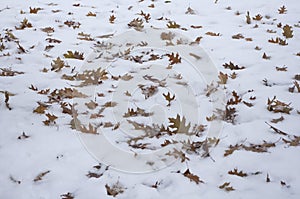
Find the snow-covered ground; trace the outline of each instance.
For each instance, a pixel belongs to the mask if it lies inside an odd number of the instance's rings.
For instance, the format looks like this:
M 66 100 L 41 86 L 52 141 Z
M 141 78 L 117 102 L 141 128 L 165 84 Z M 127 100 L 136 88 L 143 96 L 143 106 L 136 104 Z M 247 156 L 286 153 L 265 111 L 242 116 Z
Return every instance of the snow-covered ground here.
M 187 1 L 172 0 L 160 1 L 156 0 L 124 1 L 119 0 L 87 1 L 44 1 L 15 1 L 1 0 L 0 12 L 0 198 L 130 198 L 298 198 L 300 194 L 300 150 L 300 97 L 300 10 L 298 0 L 279 1 L 193 0 Z

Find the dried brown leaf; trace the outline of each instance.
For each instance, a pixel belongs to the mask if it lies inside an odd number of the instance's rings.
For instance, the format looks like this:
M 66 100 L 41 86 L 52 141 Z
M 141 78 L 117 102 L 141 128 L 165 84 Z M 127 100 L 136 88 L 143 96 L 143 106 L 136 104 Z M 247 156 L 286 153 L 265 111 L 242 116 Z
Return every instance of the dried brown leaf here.
M 41 181 L 46 174 L 50 173 L 50 170 L 46 170 L 48 171 L 42 172 L 35 177 L 33 181 L 35 182 L 40 181 Z
M 231 70 L 241 70 L 246 68 L 243 66 L 233 65 L 235 64 L 230 61 L 231 62 L 227 63 L 223 64 L 223 65 L 225 69 L 229 68 Z
M 240 177 L 244 177 L 248 176 L 248 174 L 243 172 L 244 171 L 238 171 L 238 169 L 234 168 L 236 169 L 228 171 L 228 174 L 233 175 L 239 176 Z
M 203 183 L 205 183 L 199 178 L 200 177 L 196 175 L 191 173 L 189 169 L 188 169 L 182 174 L 186 177 L 189 178 L 191 182 L 195 182 L 196 184 Z

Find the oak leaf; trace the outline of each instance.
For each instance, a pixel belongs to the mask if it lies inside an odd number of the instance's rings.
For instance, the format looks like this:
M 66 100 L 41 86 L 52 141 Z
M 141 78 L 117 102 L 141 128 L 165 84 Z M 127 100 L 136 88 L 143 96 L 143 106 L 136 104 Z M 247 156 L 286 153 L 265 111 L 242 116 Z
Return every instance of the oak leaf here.
M 78 53 L 80 52 L 76 51 L 74 53 L 71 51 L 67 51 L 67 53 L 63 54 L 65 58 L 76 59 L 83 60 L 84 59 L 83 54 L 84 53 Z
M 184 176 L 190 179 L 190 181 L 192 181 L 196 183 L 196 184 L 203 183 L 204 183 L 199 177 L 199 176 L 192 174 L 188 168 L 183 174 Z
M 171 96 L 170 92 L 166 93 L 168 94 L 163 93 L 163 95 L 168 102 L 167 106 L 170 106 L 171 104 L 171 100 L 172 102 L 175 98 L 175 95 Z
M 42 172 L 35 177 L 33 181 L 35 182 L 40 181 L 41 181 L 44 176 L 49 173 L 50 173 L 50 170 L 46 170 L 48 171 Z
M 177 118 L 168 118 L 169 120 L 170 125 L 168 126 L 173 129 L 176 129 L 172 132 L 177 133 L 189 134 L 189 130 L 191 126 L 191 123 L 188 123 L 186 126 L 186 119 L 183 115 L 182 119 L 180 119 L 180 115 L 178 113 L 176 117 Z

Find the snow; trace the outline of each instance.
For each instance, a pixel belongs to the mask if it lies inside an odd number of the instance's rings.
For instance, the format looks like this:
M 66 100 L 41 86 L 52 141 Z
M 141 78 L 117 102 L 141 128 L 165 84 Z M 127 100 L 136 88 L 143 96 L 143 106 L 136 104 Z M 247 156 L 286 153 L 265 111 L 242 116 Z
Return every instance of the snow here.
M 0 186 L 0 198 L 66 198 L 69 192 L 69 198 L 114 198 L 107 191 L 106 185 L 120 189 L 115 198 L 255 198 L 298 198 L 300 194 L 299 141 L 293 146 L 287 142 L 300 136 L 299 119 L 300 110 L 299 91 L 289 92 L 289 88 L 299 81 L 294 75 L 299 75 L 300 53 L 299 45 L 300 35 L 299 7 L 297 0 L 279 1 L 251 1 L 241 2 L 237 0 L 167 1 L 132 1 L 111 0 L 93 1 L 82 0 L 78 1 L 15 1 L 1 0 L 0 12 Z M 154 123 L 168 125 L 170 118 L 176 118 L 176 114 L 186 118 L 186 125 L 191 122 L 190 131 L 195 124 L 203 124 L 207 128 L 199 135 L 176 135 L 148 136 L 136 143 L 145 144 L 145 148 L 134 148 L 127 143 L 129 138 L 144 134 L 146 128 L 136 129 L 128 120 L 150 126 Z M 63 98 L 60 102 L 73 104 L 83 125 L 97 127 L 99 135 L 80 132 L 81 125 L 77 124 L 77 130 L 71 128 L 72 115 L 62 112 L 61 103 L 49 103 L 49 96 L 52 91 L 71 87 L 89 96 L 85 98 Z M 108 79 L 101 79 L 102 83 L 81 87 L 79 82 L 62 79 L 63 75 L 71 76 L 100 67 L 107 70 Z M 177 141 L 188 139 L 196 142 L 210 144 L 209 155 L 205 157 L 205 147 L 192 151 L 182 149 L 180 143 L 161 148 L 163 141 Z M 228 100 L 232 98 L 234 90 L 243 101 L 229 106 L 236 108 L 234 121 L 221 121 L 220 109 L 224 109 Z M 293 109 L 289 113 L 269 111 L 267 103 L 275 96 L 280 101 L 290 105 Z M 129 109 L 138 107 L 155 114 L 148 117 L 139 116 L 124 118 L 124 113 Z M 165 45 L 168 40 L 160 40 L 160 35 L 171 31 L 175 34 L 174 46 Z M 66 64 L 59 72 L 51 71 L 53 62 L 59 56 Z M 140 32 L 127 25 L 135 18 L 143 19 L 143 27 Z M 173 52 L 181 56 L 181 62 L 167 68 L 170 61 L 167 54 Z M 146 97 L 141 91 L 140 84 L 158 89 L 152 96 Z M 83 53 L 85 60 L 64 58 L 66 51 Z M 282 27 L 287 24 L 293 28 L 293 38 L 284 38 Z M 174 151 L 172 147 L 183 152 L 188 159 L 175 158 L 165 153 Z M 236 70 L 224 69 L 223 64 L 231 62 L 246 69 Z M 226 84 L 217 84 L 219 72 L 229 75 Z M 250 25 L 246 23 L 247 10 L 252 18 L 259 14 L 263 17 L 260 21 L 252 20 Z M 278 36 L 289 44 L 284 46 L 267 41 Z M 48 106 L 43 114 L 33 112 L 40 102 Z M 1 75 L 4 69 L 25 73 L 12 76 Z M 169 106 L 163 95 L 168 92 L 176 96 Z M 17 30 L 25 17 L 33 26 Z M 246 177 L 227 174 L 235 169 L 247 173 Z M 43 121 L 47 120 L 47 113 L 58 117 L 47 126 Z M 88 109 L 85 104 L 92 100 L 99 104 L 96 109 Z M 219 187 L 228 181 L 234 190 L 229 192 Z M 166 26 L 170 20 L 179 24 L 181 28 L 171 29 Z M 112 75 L 116 78 L 126 74 L 133 76 L 130 80 L 113 80 Z M 225 157 L 224 152 L 237 144 L 239 149 Z M 79 28 L 67 27 L 66 21 L 80 22 Z M 160 55 L 163 59 L 148 61 L 150 53 Z M 79 39 L 79 33 L 89 34 L 92 41 Z M 133 56 L 141 56 L 146 60 L 141 64 L 133 60 Z M 206 96 L 211 80 L 216 91 Z M 106 42 L 117 44 L 111 48 L 99 47 Z M 53 33 L 47 33 L 40 30 L 47 27 L 55 28 Z M 263 152 L 261 146 L 265 143 L 274 143 Z M 30 13 L 30 8 L 43 8 L 35 14 Z M 141 11 L 152 16 L 148 21 L 141 15 Z M 113 107 L 108 107 L 104 104 L 111 101 L 118 103 Z M 284 5 L 287 11 L 279 15 L 278 9 Z M 48 38 L 60 40 L 62 43 L 49 43 Z M 49 94 L 44 95 L 37 92 L 50 88 Z M 197 183 L 193 180 L 196 175 L 205 183 Z M 199 43 L 190 45 L 199 36 L 203 37 Z M 187 168 L 194 176 L 183 176 Z M 100 114 L 96 119 L 90 119 L 90 114 Z M 245 38 L 233 39 L 239 32 Z M 276 123 L 271 121 L 282 116 L 283 120 Z M 111 15 L 116 17 L 113 23 L 108 22 Z M 149 44 L 144 47 L 137 45 L 145 41 Z M 261 58 L 265 52 L 271 58 L 266 59 Z M 153 77 L 152 81 L 143 77 L 148 74 Z M 275 67 L 287 67 L 285 71 L 280 71 Z M 177 38 L 183 38 L 182 43 L 177 45 Z M 254 145 L 258 148 L 258 152 L 251 151 Z M 195 14 L 186 13 L 189 7 Z M 53 45 L 53 49 L 45 50 L 48 45 Z M 211 37 L 208 32 L 221 35 Z M 88 177 L 89 172 L 99 177 Z M 97 16 L 85 16 L 90 12 Z M 287 136 L 275 131 L 282 130 Z M 191 25 L 203 27 L 192 29 Z M 103 127 L 110 122 L 112 127 Z M 124 52 L 130 48 L 129 56 Z M 127 90 L 132 96 L 124 95 Z M 213 115 L 218 117 L 209 122 Z M 234 71 L 237 78 L 231 78 Z M 202 57 L 198 59 L 190 53 Z M 10 31 L 16 38 L 9 36 Z M 30 89 L 31 85 L 38 90 Z

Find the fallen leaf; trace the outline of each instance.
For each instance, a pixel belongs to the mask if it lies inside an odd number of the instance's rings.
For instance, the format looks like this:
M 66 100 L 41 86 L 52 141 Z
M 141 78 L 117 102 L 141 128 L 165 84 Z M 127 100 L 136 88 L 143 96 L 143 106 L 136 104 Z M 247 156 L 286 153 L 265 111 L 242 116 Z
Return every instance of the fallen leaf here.
M 40 181 L 41 181 L 44 176 L 49 173 L 50 173 L 50 170 L 46 170 L 48 171 L 42 172 L 35 177 L 33 181 L 35 182 Z
M 78 53 L 80 52 L 76 51 L 74 53 L 71 51 L 67 51 L 67 53 L 63 54 L 65 58 L 75 59 L 84 60 L 83 53 Z
M 188 168 L 183 174 L 184 176 L 190 179 L 190 181 L 192 181 L 196 183 L 196 184 L 203 183 L 205 183 L 201 180 L 200 180 L 199 176 L 192 174 Z

